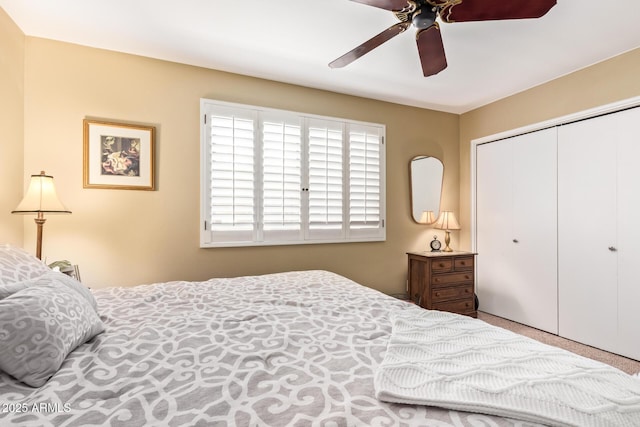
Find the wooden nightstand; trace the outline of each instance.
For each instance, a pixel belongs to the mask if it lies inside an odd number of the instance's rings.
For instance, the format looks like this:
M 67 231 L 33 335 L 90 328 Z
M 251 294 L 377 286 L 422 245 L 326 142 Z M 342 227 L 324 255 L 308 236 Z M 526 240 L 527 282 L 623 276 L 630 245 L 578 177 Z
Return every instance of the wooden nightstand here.
M 474 285 L 475 267 L 474 258 L 476 254 L 472 252 L 408 252 L 408 293 L 414 301 L 424 308 L 452 312 L 477 317 L 475 301 L 475 289 Z

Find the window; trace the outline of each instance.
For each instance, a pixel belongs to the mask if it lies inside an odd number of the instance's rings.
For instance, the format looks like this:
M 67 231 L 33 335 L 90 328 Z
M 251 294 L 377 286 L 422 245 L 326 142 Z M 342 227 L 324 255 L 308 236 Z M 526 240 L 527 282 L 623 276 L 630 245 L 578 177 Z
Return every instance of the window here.
M 201 247 L 378 241 L 385 240 L 384 213 L 384 126 L 215 101 L 202 99 L 201 104 L 201 159 Z

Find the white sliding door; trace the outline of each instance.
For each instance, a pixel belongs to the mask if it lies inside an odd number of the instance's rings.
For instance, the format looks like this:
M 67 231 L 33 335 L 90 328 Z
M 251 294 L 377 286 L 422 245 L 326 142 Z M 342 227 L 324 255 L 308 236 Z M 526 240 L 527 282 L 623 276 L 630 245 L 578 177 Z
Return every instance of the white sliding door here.
M 480 303 L 480 310 L 506 318 L 512 318 L 512 307 L 516 304 L 510 291 L 512 282 L 511 275 L 514 269 L 510 261 L 509 247 L 512 225 L 512 199 L 513 170 L 512 165 L 513 149 L 512 142 L 508 139 L 476 146 L 476 153 L 476 247 L 478 254 L 476 261 L 477 280 L 476 290 Z
M 477 288 L 481 310 L 547 331 L 557 334 L 557 220 L 557 134 L 556 127 L 476 146 L 476 196 Z
M 638 264 L 640 260 L 640 223 L 637 216 L 640 211 L 640 107 L 618 113 L 619 117 L 618 127 L 617 174 L 617 215 L 618 297 L 618 342 L 617 353 L 640 360 L 640 281 L 638 271 Z
M 523 135 L 514 140 L 514 165 L 513 222 L 511 254 L 513 258 L 513 264 L 518 266 L 513 282 L 514 290 L 522 305 L 519 322 L 553 333 L 558 333 L 557 245 L 557 127 Z
M 618 298 L 616 286 L 617 279 L 616 230 L 616 138 L 617 116 L 613 114 L 566 125 L 559 127 L 558 162 L 559 167 L 558 182 L 559 284 L 559 335 L 601 348 L 613 350 L 617 339 L 617 306 Z

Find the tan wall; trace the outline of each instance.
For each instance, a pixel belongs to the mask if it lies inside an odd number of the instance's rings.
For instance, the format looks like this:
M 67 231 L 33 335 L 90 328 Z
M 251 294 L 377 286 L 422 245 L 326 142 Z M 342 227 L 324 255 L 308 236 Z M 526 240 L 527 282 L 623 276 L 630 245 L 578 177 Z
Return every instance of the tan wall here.
M 60 199 L 74 214 L 66 216 L 50 216 L 46 223 L 43 253 L 49 260 L 68 259 L 80 265 L 83 281 L 92 286 L 125 285 L 178 279 L 197 280 L 217 276 L 231 276 L 301 269 L 328 269 L 385 292 L 398 292 L 404 288 L 406 276 L 406 251 L 425 248 L 433 231 L 412 222 L 410 215 L 408 163 L 413 156 L 423 154 L 439 157 L 445 163 L 445 177 L 443 207 L 457 211 L 459 198 L 459 116 L 376 101 L 189 66 L 36 38 L 26 37 L 25 72 L 25 173 L 36 173 L 43 169 L 54 176 Z M 219 249 L 199 249 L 199 103 L 201 97 L 387 124 L 387 241 L 382 243 L 338 244 Z M 82 189 L 82 121 L 85 117 L 150 124 L 157 127 L 157 192 Z M 35 229 L 25 225 L 25 244 L 33 245 Z
M 24 80 L 24 50 L 25 36 L 8 16 L 0 7 L 0 243 L 9 243 L 20 247 L 23 242 L 23 218 L 17 215 L 13 215 L 9 212 L 16 208 L 21 199 L 26 181 L 23 176 Z
M 529 125 L 633 97 L 640 96 L 640 48 L 526 91 L 490 104 L 462 115 L 460 119 L 460 193 L 461 225 L 463 229 L 460 234 L 461 246 L 469 249 L 471 244 L 470 235 L 471 207 L 470 142 L 474 139 Z

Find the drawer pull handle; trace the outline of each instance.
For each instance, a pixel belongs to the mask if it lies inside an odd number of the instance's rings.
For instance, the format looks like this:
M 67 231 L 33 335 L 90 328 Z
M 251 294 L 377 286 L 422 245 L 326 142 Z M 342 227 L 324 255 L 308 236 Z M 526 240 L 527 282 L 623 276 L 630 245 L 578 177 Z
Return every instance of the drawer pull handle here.
M 465 264 L 466 266 L 466 262 L 465 261 L 461 261 L 460 264 L 464 266 Z
M 470 306 L 469 303 L 465 303 L 465 307 L 469 308 L 468 307 Z
M 444 268 L 445 266 L 445 264 L 443 263 L 439 263 L 439 267 Z
M 468 279 L 466 280 L 470 279 L 470 276 L 469 275 L 465 275 L 465 279 Z
M 469 293 L 469 289 L 465 289 L 465 293 Z
M 519 241 L 520 240 L 516 239 L 511 240 L 514 242 L 512 243 L 519 243 Z
M 610 246 L 608 249 L 610 250 L 608 251 L 615 252 L 617 251 L 617 248 L 613 246 Z
M 438 293 L 437 291 L 435 294 L 436 297 L 439 297 L 440 295 L 439 291 Z

